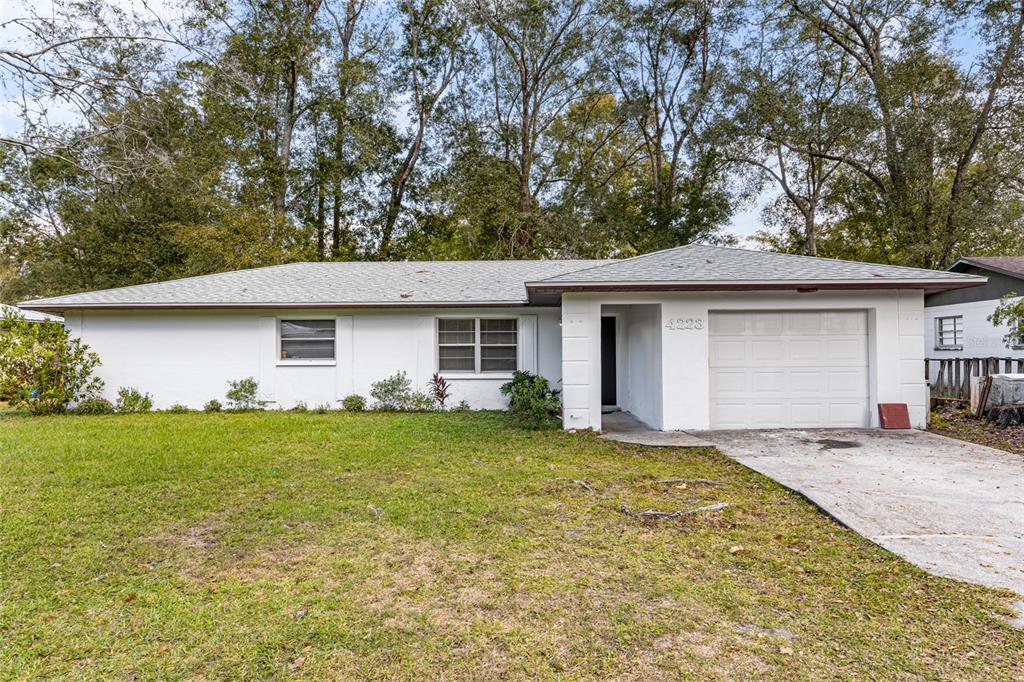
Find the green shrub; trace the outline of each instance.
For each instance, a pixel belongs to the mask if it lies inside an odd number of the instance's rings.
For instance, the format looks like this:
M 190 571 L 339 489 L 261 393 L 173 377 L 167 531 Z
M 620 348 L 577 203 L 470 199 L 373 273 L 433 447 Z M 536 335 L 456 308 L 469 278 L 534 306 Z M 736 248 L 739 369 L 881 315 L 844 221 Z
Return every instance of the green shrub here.
M 121 387 L 118 392 L 118 397 L 115 406 L 115 410 L 119 413 L 134 413 L 147 412 L 151 410 L 153 404 L 151 394 L 144 394 L 137 390 L 131 387 Z
M 62 324 L 50 322 L 37 323 L 29 322 L 19 312 L 7 310 L 0 318 L 0 395 L 5 396 L 14 408 L 25 407 L 33 414 L 49 414 L 63 412 L 70 403 L 80 403 L 102 390 L 103 382 L 92 374 L 100 362 L 99 357 L 78 339 L 73 339 Z
M 306 403 L 302 401 L 298 401 L 289 411 L 303 413 L 310 411 Z
M 469 403 L 465 400 L 460 400 L 453 409 L 454 411 L 463 412 L 467 412 L 471 411 L 471 407 Z
M 182 414 L 189 413 L 191 410 L 187 406 L 177 403 L 168 408 L 167 412 L 177 414 Z
M 388 378 L 372 384 L 370 395 L 376 400 L 375 409 L 389 411 L 424 411 L 432 409 L 435 401 L 428 395 L 420 391 L 414 391 L 405 372 L 402 371 Z
M 100 397 L 90 397 L 79 401 L 74 410 L 74 414 L 93 415 L 111 414 L 115 412 L 115 408 L 110 401 Z
M 347 411 L 360 412 L 366 410 L 366 400 L 363 396 L 356 394 L 352 394 L 345 397 L 342 401 L 342 408 Z
M 517 423 L 524 428 L 537 429 L 552 423 L 552 417 L 557 416 L 561 408 L 561 401 L 558 391 L 552 390 L 546 378 L 522 371 L 516 371 L 511 381 L 501 386 L 501 393 L 509 397 L 509 412 Z
M 204 412 L 220 412 L 223 408 L 221 402 L 215 399 L 212 399 L 205 404 L 203 408 Z
M 251 410 L 261 408 L 266 404 L 258 399 L 258 383 L 253 377 L 248 377 L 237 381 L 230 381 L 228 390 L 226 396 L 231 408 L 237 410 Z
M 314 412 L 321 415 L 326 414 L 331 411 L 330 405 L 326 404 L 320 404 L 315 407 Z

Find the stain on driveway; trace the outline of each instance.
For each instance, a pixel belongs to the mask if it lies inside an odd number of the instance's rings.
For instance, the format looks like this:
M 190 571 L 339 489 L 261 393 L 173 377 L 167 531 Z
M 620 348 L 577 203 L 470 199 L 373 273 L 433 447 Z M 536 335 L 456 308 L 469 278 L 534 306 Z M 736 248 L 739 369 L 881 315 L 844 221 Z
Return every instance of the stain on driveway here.
M 842 430 L 711 431 L 698 434 L 733 459 L 803 494 L 851 529 L 933 574 L 1024 593 L 1024 458 L 999 450 L 918 431 Z

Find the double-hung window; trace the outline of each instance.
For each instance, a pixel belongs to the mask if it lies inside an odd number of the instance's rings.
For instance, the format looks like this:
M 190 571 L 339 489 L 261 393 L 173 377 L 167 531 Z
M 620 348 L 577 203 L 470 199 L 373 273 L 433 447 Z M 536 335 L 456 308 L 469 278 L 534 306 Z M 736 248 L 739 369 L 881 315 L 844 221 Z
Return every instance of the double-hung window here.
M 491 373 L 512 373 L 518 368 L 518 321 L 514 318 L 501 319 L 495 318 L 438 318 L 438 369 L 442 372 Z
M 335 319 L 311 319 L 309 320 L 280 320 L 279 325 L 280 351 L 279 356 L 282 361 L 333 361 L 335 357 Z
M 962 349 L 964 331 L 963 316 L 936 317 L 935 324 L 936 350 L 957 350 Z

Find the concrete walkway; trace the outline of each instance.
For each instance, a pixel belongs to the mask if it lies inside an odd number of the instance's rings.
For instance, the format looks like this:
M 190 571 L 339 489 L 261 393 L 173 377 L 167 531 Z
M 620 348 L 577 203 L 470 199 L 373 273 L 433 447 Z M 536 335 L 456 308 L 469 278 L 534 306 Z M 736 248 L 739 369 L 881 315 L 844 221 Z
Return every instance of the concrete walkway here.
M 686 432 L 676 431 L 655 431 L 628 412 L 620 411 L 602 413 L 602 433 L 601 438 L 626 443 L 657 447 L 682 447 L 686 448 L 713 447 L 711 443 Z
M 1024 593 L 1024 457 L 999 450 L 917 431 L 843 430 L 772 430 L 768 431 L 715 431 L 698 433 L 735 460 L 803 494 L 850 528 L 929 572 L 943 576 Z

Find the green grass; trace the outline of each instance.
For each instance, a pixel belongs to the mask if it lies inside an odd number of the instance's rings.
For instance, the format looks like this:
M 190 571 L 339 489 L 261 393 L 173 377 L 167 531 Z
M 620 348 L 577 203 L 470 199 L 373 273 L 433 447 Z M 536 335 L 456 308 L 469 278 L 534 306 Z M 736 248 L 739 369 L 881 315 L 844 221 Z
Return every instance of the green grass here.
M 711 451 L 648 449 L 607 443 L 587 434 L 517 432 L 495 413 L 434 415 L 250 413 L 0 419 L 0 678 L 88 679 L 353 678 L 397 679 L 591 678 L 904 678 L 1011 679 L 1024 674 L 1024 634 L 1003 623 L 1012 595 L 927 575 L 837 525 L 798 497 Z M 726 501 L 727 509 L 684 519 L 644 523 L 619 509 L 685 509 Z M 665 478 L 709 478 L 723 485 L 659 485 Z M 573 480 L 587 480 L 596 490 L 590 493 Z

